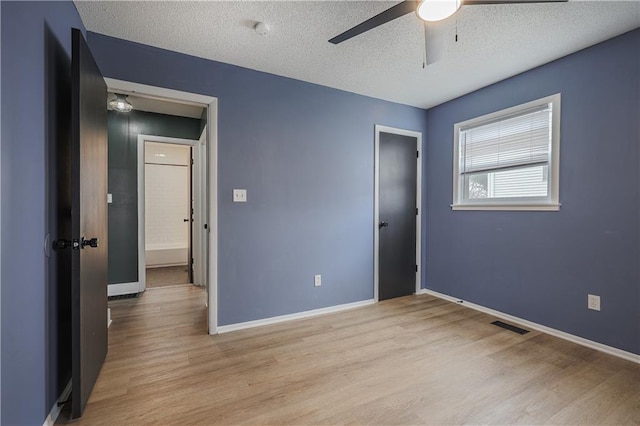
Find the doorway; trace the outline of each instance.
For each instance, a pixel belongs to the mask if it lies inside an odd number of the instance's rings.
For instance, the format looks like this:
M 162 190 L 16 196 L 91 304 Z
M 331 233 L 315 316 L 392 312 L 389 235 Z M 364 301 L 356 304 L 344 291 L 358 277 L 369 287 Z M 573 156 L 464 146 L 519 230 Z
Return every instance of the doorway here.
M 214 97 L 114 79 L 105 78 L 109 91 L 129 95 L 187 105 L 199 105 L 205 108 L 204 117 L 206 125 L 199 144 L 202 148 L 200 165 L 201 169 L 201 177 L 207 187 L 201 188 L 200 201 L 202 205 L 199 210 L 196 206 L 195 211 L 202 211 L 200 233 L 194 233 L 193 243 L 203 247 L 200 251 L 202 257 L 199 268 L 194 268 L 194 280 L 198 279 L 198 273 L 206 291 L 207 320 L 208 334 L 217 334 L 217 226 L 217 201 L 218 197 L 217 190 L 217 101 Z M 143 262 L 138 262 L 138 277 L 144 276 L 139 269 Z M 198 244 L 196 235 L 202 235 Z
M 195 224 L 195 196 L 200 194 L 198 190 L 194 191 L 194 182 L 201 182 L 200 171 L 195 169 L 194 151 L 199 151 L 198 141 L 184 140 L 180 143 L 155 141 L 153 136 L 142 136 L 144 155 L 144 183 L 139 183 L 139 195 L 144 194 L 143 200 L 144 218 L 144 229 L 143 240 L 145 275 L 145 288 L 152 288 L 188 284 L 202 285 L 202 282 L 194 280 L 194 252 L 201 249 L 193 244 L 193 236 L 199 232 L 200 227 Z M 139 255 L 140 263 L 143 257 Z
M 420 288 L 421 264 L 421 160 L 422 134 L 417 132 L 376 125 L 375 130 L 374 227 L 374 298 L 378 301 L 417 293 Z
M 149 287 L 187 283 L 206 287 L 207 277 L 207 250 L 206 237 L 208 232 L 206 199 L 208 190 L 207 183 L 206 126 L 199 140 L 184 139 L 146 135 L 138 135 L 138 223 L 143 225 L 138 226 L 138 275 L 142 292 Z M 158 282 L 149 284 L 146 278 L 150 276 Z
M 144 205 L 145 181 L 145 163 L 151 163 L 165 172 L 156 178 L 171 177 L 161 184 L 153 196 L 157 204 L 153 210 L 158 215 L 151 218 L 160 218 L 162 214 L 173 212 L 175 206 L 171 206 L 172 193 L 176 192 L 176 180 L 181 176 L 187 180 L 183 190 L 189 191 L 189 172 L 183 169 L 190 167 L 190 149 L 197 146 L 204 124 L 202 119 L 203 107 L 193 106 L 194 111 L 179 113 L 172 102 L 153 102 L 138 96 L 129 96 L 127 100 L 133 104 L 132 111 L 124 112 L 113 110 L 108 112 L 109 158 L 109 242 L 109 261 L 108 271 L 109 281 L 108 296 L 134 296 L 146 291 L 144 231 L 146 220 Z M 176 237 L 175 225 L 168 219 L 158 224 L 160 228 L 147 243 L 154 244 L 149 248 L 152 266 L 167 266 L 188 265 L 187 254 L 180 260 L 173 259 L 176 253 L 189 251 L 189 242 Z M 157 141 L 159 145 L 173 143 L 176 148 L 172 150 L 159 150 L 149 158 L 145 158 L 144 140 Z M 189 213 L 180 211 L 180 227 L 188 230 Z M 188 192 L 183 192 L 184 201 L 180 209 L 188 210 Z M 204 233 L 204 229 L 196 229 L 193 234 Z M 199 149 L 194 149 L 194 157 L 199 157 Z M 185 146 L 182 151 L 179 145 Z M 179 151 L 184 153 L 180 158 Z

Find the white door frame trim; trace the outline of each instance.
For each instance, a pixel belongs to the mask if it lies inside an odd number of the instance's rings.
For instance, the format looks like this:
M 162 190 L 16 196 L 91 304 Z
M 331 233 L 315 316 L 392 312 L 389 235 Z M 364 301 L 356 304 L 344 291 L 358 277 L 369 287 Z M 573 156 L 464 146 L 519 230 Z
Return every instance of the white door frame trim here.
M 379 206 L 380 166 L 379 153 L 380 133 L 388 133 L 412 137 L 416 137 L 417 150 L 418 154 L 416 157 L 417 164 L 416 206 L 418 214 L 416 216 L 416 263 L 417 267 L 415 285 L 415 293 L 419 292 L 421 288 L 421 273 L 422 269 L 421 264 L 422 253 L 421 236 L 421 224 L 422 208 L 421 204 L 422 186 L 422 133 L 420 132 L 379 125 L 375 125 L 374 169 L 374 300 L 379 301 Z
M 208 334 L 217 334 L 217 326 L 218 252 L 218 139 L 217 135 L 218 123 L 218 101 L 215 97 L 125 81 L 109 78 L 105 78 L 108 90 L 124 94 L 134 94 L 153 98 L 203 106 L 207 106 L 207 153 L 208 157 L 207 166 L 208 197 L 207 201 L 208 207 L 208 238 L 207 283 L 208 297 L 207 301 L 208 321 Z

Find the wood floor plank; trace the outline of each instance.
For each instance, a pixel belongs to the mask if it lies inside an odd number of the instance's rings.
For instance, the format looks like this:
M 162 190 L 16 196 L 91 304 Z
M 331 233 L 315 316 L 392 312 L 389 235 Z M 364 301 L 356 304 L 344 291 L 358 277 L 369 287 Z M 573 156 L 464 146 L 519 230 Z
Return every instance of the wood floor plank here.
M 428 295 L 409 296 L 335 314 L 210 336 L 206 334 L 205 292 L 199 287 L 182 286 L 151 289 L 137 299 L 111 301 L 113 324 L 109 331 L 110 350 L 83 417 L 74 423 L 92 425 L 329 424 L 640 424 L 640 366 L 536 331 L 521 335 L 490 325 L 496 318 Z

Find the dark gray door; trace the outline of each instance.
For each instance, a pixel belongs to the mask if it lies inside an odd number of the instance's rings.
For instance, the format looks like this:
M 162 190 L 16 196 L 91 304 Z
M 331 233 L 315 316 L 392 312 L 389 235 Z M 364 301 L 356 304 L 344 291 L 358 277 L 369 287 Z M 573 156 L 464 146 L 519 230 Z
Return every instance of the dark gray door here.
M 72 283 L 71 287 L 72 303 L 72 396 L 71 413 L 74 418 L 81 417 L 107 353 L 107 206 L 106 202 L 107 186 L 107 132 L 106 85 L 80 31 L 72 29 L 72 95 L 71 99 L 72 115 L 71 179 L 72 235 L 77 245 L 72 251 Z
M 415 290 L 416 276 L 416 216 L 417 158 L 417 137 L 380 132 L 379 139 L 379 252 L 378 275 L 379 273 L 378 298 L 382 300 L 413 294 Z

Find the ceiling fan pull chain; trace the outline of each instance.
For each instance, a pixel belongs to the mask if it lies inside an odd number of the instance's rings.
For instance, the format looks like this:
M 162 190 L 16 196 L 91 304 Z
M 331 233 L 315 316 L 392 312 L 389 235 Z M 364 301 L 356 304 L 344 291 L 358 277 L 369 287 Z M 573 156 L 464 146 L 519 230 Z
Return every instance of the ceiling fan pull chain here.
M 455 41 L 457 44 L 458 40 L 458 20 L 456 17 L 455 32 Z

